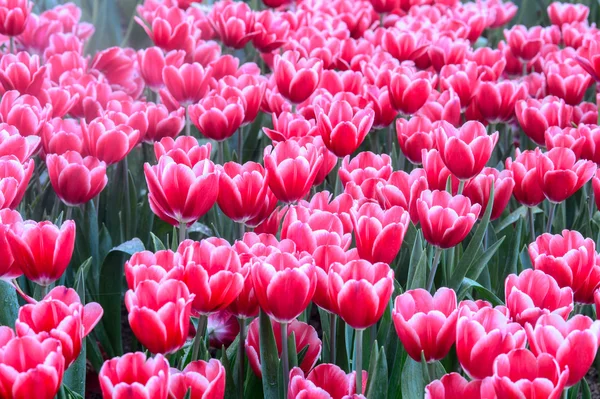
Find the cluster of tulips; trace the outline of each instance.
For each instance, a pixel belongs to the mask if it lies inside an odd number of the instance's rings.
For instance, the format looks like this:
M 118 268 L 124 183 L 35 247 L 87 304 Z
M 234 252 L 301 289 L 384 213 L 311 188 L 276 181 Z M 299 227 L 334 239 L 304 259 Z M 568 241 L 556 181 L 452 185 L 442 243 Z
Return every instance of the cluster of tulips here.
M 89 55 L 85 52 L 95 26 L 80 20 L 81 10 L 72 2 L 35 14 L 30 0 L 0 0 L 0 276 L 0 384 L 0 398 L 75 398 L 100 394 L 105 398 L 166 399 L 202 398 L 335 399 L 370 398 L 486 399 L 591 397 L 586 375 L 594 363 L 600 343 L 600 256 L 591 235 L 600 235 L 600 132 L 596 88 L 600 86 L 600 30 L 588 22 L 589 9 L 583 4 L 550 3 L 547 10 L 548 27 L 515 25 L 502 31 L 518 12 L 515 4 L 493 0 L 461 3 L 455 0 L 263 0 L 261 5 L 225 0 L 206 6 L 192 0 L 145 0 L 137 7 L 135 19 L 152 44 L 144 49 L 113 47 Z

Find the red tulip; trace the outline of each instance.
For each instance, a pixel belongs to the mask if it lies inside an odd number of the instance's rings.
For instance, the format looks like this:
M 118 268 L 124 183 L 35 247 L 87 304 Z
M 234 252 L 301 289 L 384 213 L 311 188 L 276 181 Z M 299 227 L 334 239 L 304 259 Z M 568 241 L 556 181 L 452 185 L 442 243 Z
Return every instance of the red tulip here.
M 20 308 L 18 318 L 15 323 L 16 334 L 20 337 L 29 336 L 34 336 L 41 342 L 48 338 L 53 338 L 60 341 L 66 369 L 79 357 L 85 338 L 100 320 L 103 314 L 103 308 L 97 303 L 91 302 L 83 306 L 78 295 L 74 289 L 58 286 L 50 291 L 41 301 L 34 304 L 27 304 Z
M 254 122 L 258 114 L 266 89 L 266 81 L 262 76 L 245 73 L 238 76 L 228 75 L 219 80 L 219 92 L 226 97 L 231 97 L 233 94 L 241 98 L 244 106 L 244 118 L 242 126 Z
M 210 359 L 208 362 L 200 360 L 189 363 L 181 372 L 175 369 L 171 369 L 171 374 L 169 378 L 169 399 L 184 399 L 189 391 L 189 399 L 222 399 L 225 393 L 226 375 L 226 370 L 218 359 Z
M 351 233 L 344 233 L 342 222 L 336 215 L 326 211 L 298 212 L 305 208 L 295 207 L 291 207 L 285 216 L 281 229 L 281 239 L 290 239 L 295 243 L 297 252 L 301 252 L 305 251 L 313 255 L 318 247 L 329 245 L 335 245 L 347 250 L 351 243 Z
M 417 200 L 416 204 L 420 222 L 425 240 L 431 244 L 443 249 L 454 247 L 464 239 L 472 228 L 481 210 L 481 205 L 477 204 L 472 205 L 470 200 L 466 197 L 462 195 L 453 196 L 449 193 L 445 191 L 433 190 L 435 191 L 425 190 Z
M 50 181 L 58 197 L 69 206 L 74 206 L 86 203 L 98 195 L 104 188 L 108 181 L 106 174 L 106 167 L 105 163 L 100 161 L 96 158 L 90 156 L 82 158 L 80 154 L 74 151 L 68 151 L 62 155 L 48 154 L 46 160 L 48 171 Z M 78 181 L 77 185 L 72 184 L 73 181 Z
M 587 144 L 586 139 L 582 134 L 584 129 L 589 131 L 586 125 L 582 125 L 581 128 L 567 127 L 563 129 L 556 126 L 551 127 L 546 130 L 545 137 L 545 141 L 547 149 L 550 150 L 556 147 L 563 147 L 571 149 L 577 158 L 581 158 L 581 154 L 584 147 Z M 589 152 L 590 149 L 595 150 L 593 143 L 593 141 L 591 146 L 586 146 Z M 593 156 L 593 153 L 588 153 L 587 155 Z
M 563 26 L 561 25 L 576 22 L 583 22 L 587 20 L 589 12 L 589 8 L 583 4 L 571 4 L 567 3 L 553 2 L 547 8 L 547 12 L 551 22 L 554 25 Z
M 357 211 L 351 211 L 352 222 L 354 227 L 356 246 L 360 258 L 374 263 L 377 262 L 392 263 L 399 251 L 410 222 L 410 215 L 406 210 L 399 206 L 394 206 L 384 211 L 377 203 L 365 202 Z
M 478 65 L 474 62 L 468 62 L 464 65 L 446 65 L 441 69 L 440 74 L 441 89 L 447 90 L 451 88 L 458 96 L 460 100 L 461 107 L 464 111 L 468 107 L 479 83 L 478 78 Z
M 5 91 L 15 90 L 21 94 L 28 94 L 36 97 L 40 95 L 43 89 L 48 88 L 48 83 L 46 79 L 47 66 L 44 65 L 40 66 L 39 57 L 36 55 L 31 55 L 26 52 L 20 52 L 16 54 L 5 54 L 0 61 L 0 83 Z
M 490 219 L 495 220 L 499 218 L 505 210 L 512 195 L 515 184 L 513 177 L 513 173 L 509 170 L 504 170 L 500 173 L 497 169 L 485 167 L 483 171 L 465 184 L 463 195 L 470 199 L 473 204 L 480 204 L 483 210 L 487 208 L 492 185 L 494 185 L 494 199 Z M 480 214 L 480 218 L 484 215 Z
M 557 314 L 566 320 L 573 309 L 573 293 L 572 289 L 568 287 L 560 288 L 555 279 L 551 276 L 539 270 L 526 269 L 518 276 L 515 274 L 511 274 L 506 278 L 505 285 L 505 293 L 506 303 L 513 320 L 524 326 L 527 323 L 534 325 L 539 318 L 545 314 Z
M 333 364 L 321 364 L 316 367 L 306 376 L 304 371 L 297 367 L 293 368 L 290 373 L 290 381 L 288 395 L 288 399 L 314 398 L 333 399 L 340 399 L 353 397 L 356 393 L 356 371 L 346 374 L 344 370 Z M 367 381 L 368 377 L 367 372 L 362 370 L 362 392 L 366 390 Z
M 180 254 L 169 250 L 161 250 L 154 253 L 147 251 L 143 251 L 133 254 L 129 260 L 125 262 L 124 269 L 126 281 L 130 290 L 135 290 L 140 283 L 144 281 L 154 281 L 159 283 L 170 279 L 181 280 L 183 275 L 183 266 Z
M 539 356 L 546 353 L 554 357 L 562 370 L 568 369 L 568 379 L 566 383 L 567 387 L 573 386 L 583 378 L 593 363 L 598 349 L 598 340 L 600 336 L 600 321 L 593 322 L 590 318 L 582 315 L 576 315 L 566 322 L 561 316 L 554 314 L 540 316 L 534 328 L 530 323 L 525 325 L 528 340 L 532 353 Z
M 60 155 L 70 150 L 76 151 L 82 154 L 86 154 L 83 150 L 83 138 L 81 126 L 79 122 L 73 119 L 67 119 L 53 118 L 40 133 L 42 145 L 42 155 L 51 153 Z M 38 137 L 36 136 L 27 136 L 30 137 Z
M 392 316 L 397 333 L 408 354 L 416 361 L 421 362 L 422 352 L 426 361 L 441 360 L 447 355 L 456 338 L 456 324 L 458 315 L 456 295 L 452 289 L 440 288 L 432 298 L 430 293 L 423 289 L 410 290 L 396 297 Z
M 512 53 L 523 62 L 529 61 L 535 58 L 539 55 L 543 42 L 540 36 L 540 31 L 533 29 L 528 30 L 524 25 L 517 25 L 508 30 L 504 30 L 504 36 L 506 37 L 507 43 Z
M 382 49 L 387 52 L 396 59 L 401 62 L 406 61 L 412 61 L 424 55 L 427 51 L 428 41 L 424 35 L 410 30 L 406 30 L 402 31 L 394 27 L 385 30 L 382 35 L 381 44 Z
M 386 154 L 378 155 L 368 151 L 360 153 L 351 160 L 349 155 L 344 158 L 338 173 L 343 186 L 345 186 L 350 180 L 359 185 L 361 184 L 366 180 L 370 178 L 375 178 L 388 179 L 392 172 L 391 158 Z
M 162 5 L 149 15 L 141 15 L 150 22 L 150 27 L 140 18 L 134 17 L 135 21 L 143 28 L 155 45 L 167 51 L 174 50 L 183 50 L 190 54 L 193 51 L 195 40 L 200 33 L 192 24 L 187 14 L 182 10 L 177 7 L 170 7 Z
M 449 178 L 456 179 L 445 165 L 440 155 L 438 150 L 434 149 L 428 151 L 424 149 L 422 151 L 422 159 L 423 167 L 429 188 L 444 191 L 446 187 Z
M 295 140 L 288 140 L 266 148 L 264 152 L 264 162 L 267 173 L 266 177 L 270 188 L 277 198 L 282 201 L 288 203 L 294 202 L 306 196 L 311 188 L 323 161 L 323 155 L 319 154 L 317 148 L 311 144 L 301 147 Z
M 481 47 L 467 54 L 467 59 L 476 62 L 478 69 L 478 76 L 481 81 L 497 81 L 504 71 L 506 64 L 506 60 L 501 50 L 488 47 Z
M 190 291 L 195 296 L 192 306 L 194 312 L 204 315 L 223 310 L 229 306 L 242 291 L 244 278 L 241 272 L 241 266 L 239 257 L 232 247 L 224 239 L 210 238 L 197 242 L 186 240 L 179 245 L 177 252 L 181 254 L 185 267 L 183 279 Z
M 0 361 L 2 365 L 2 371 L 0 375 L 0 391 L 3 398 L 28 398 L 53 399 L 60 389 L 65 365 L 60 342 L 52 337 L 40 341 L 37 337 L 27 336 L 13 339 L 13 332 L 7 327 L 3 327 L 0 331 Z
M 200 63 L 192 63 L 190 64 L 184 64 L 178 68 L 172 65 L 165 66 L 162 71 L 162 78 L 167 91 L 175 100 L 183 106 L 199 102 L 207 93 L 212 76 L 212 69 L 209 67 L 205 69 Z
M 41 141 L 39 136 L 29 136 L 25 137 L 20 135 L 19 131 L 14 126 L 4 123 L 0 123 L 0 158 L 6 156 L 13 155 L 18 159 L 20 163 L 24 163 L 38 151 Z
M 462 180 L 468 180 L 474 177 L 480 173 L 489 159 L 498 139 L 498 131 L 488 137 L 485 127 L 480 122 L 474 121 L 466 122 L 459 130 L 447 122 L 443 121 L 439 125 L 435 130 L 436 142 L 441 156 L 447 168 L 458 178 Z
M 158 283 L 154 281 L 148 280 L 139 283 L 135 289 L 126 292 L 124 301 L 129 314 L 128 319 L 132 330 L 138 340 L 151 352 L 165 354 L 177 351 L 184 345 L 189 331 L 189 325 L 192 302 L 194 297 L 183 282 L 175 280 L 168 280 Z
M 229 347 L 234 341 L 240 330 L 240 325 L 236 316 L 227 310 L 226 310 L 208 315 L 206 335 L 208 336 L 209 344 L 211 348 L 220 349 L 224 346 Z
M 99 373 L 99 381 L 104 399 L 118 399 L 128 397 L 135 399 L 143 399 L 147 398 L 160 399 L 167 399 L 169 388 L 169 364 L 165 357 L 159 354 L 152 358 L 146 359 L 145 353 L 139 352 L 125 354 L 121 357 L 116 357 L 106 361 L 103 365 Z
M 0 209 L 6 208 L 15 209 L 21 202 L 35 168 L 33 159 L 28 160 L 23 165 L 15 156 L 5 156 L 0 159 Z
M 354 111 L 351 105 L 345 100 L 334 101 L 324 109 L 318 109 L 317 114 L 317 127 L 326 146 L 337 156 L 341 157 L 349 155 L 357 150 L 372 127 L 374 117 L 374 113 L 371 109 L 367 109 Z
M 189 108 L 189 112 L 191 120 L 201 133 L 206 137 L 218 141 L 222 141 L 232 136 L 241 125 L 244 119 L 244 106 L 243 99 L 236 96 L 232 96 L 225 98 L 219 95 L 210 95 Z
M 230 312 L 238 318 L 249 318 L 257 316 L 259 311 L 259 307 L 258 300 L 255 293 L 253 281 L 251 274 L 252 263 L 251 259 L 247 262 L 243 262 L 240 271 L 243 277 L 243 287 L 240 292 L 230 304 L 226 310 Z M 240 258 L 242 258 L 242 254 L 240 254 Z
M 526 334 L 522 327 L 517 323 L 510 322 L 509 318 L 497 308 L 485 307 L 475 311 L 463 306 L 459 312 L 457 324 L 456 346 L 457 356 L 462 368 L 471 378 L 480 379 L 493 375 L 493 365 L 495 360 L 499 355 L 507 353 L 514 349 L 524 348 L 526 343 Z
M 337 263 L 332 264 L 328 274 L 329 282 L 329 290 L 333 313 L 337 314 L 351 327 L 357 329 L 365 329 L 376 323 L 382 316 L 388 305 L 393 290 L 394 272 L 385 262 L 372 263 L 362 259 L 351 261 L 345 264 Z
M 391 125 L 396 118 L 398 113 L 392 106 L 388 89 L 387 87 L 378 88 L 376 85 L 372 85 L 367 88 L 366 96 L 369 102 L 369 106 L 374 112 L 374 118 L 373 127 L 376 129 L 382 129 Z
M 579 136 L 583 138 L 583 144 L 581 147 L 581 151 L 580 158 L 592 161 L 597 164 L 600 160 L 600 127 L 593 125 L 581 125 L 568 131 L 575 137 Z
M 181 136 L 174 139 L 170 137 L 166 137 L 154 144 L 154 148 L 156 159 L 159 160 L 162 156 L 166 155 L 170 157 L 179 164 L 184 164 L 192 169 L 199 161 L 210 160 L 212 149 L 212 147 L 210 143 L 200 146 L 197 139 L 195 137 Z
M 437 72 L 441 71 L 443 66 L 455 64 L 463 64 L 466 53 L 470 46 L 469 42 L 463 39 L 452 39 L 447 36 L 443 36 L 433 41 L 428 47 L 428 55 L 431 61 L 432 66 Z
M 32 7 L 35 4 L 27 0 L 2 0 L 0 3 L 0 34 L 13 37 L 18 36 L 24 31 L 28 22 Z
M 107 117 L 98 117 L 90 122 L 89 125 L 84 122 L 82 124 L 83 142 L 88 154 L 95 157 L 109 165 L 116 163 L 124 159 L 133 148 L 139 143 L 140 137 L 140 132 L 124 124 L 118 124 Z
M 151 208 L 155 214 L 168 223 L 177 226 L 182 223 L 190 225 L 207 213 L 216 201 L 218 194 L 218 174 L 213 163 L 209 160 L 203 160 L 199 161 L 191 167 L 181 163 L 177 163 L 170 155 L 161 156 L 157 165 L 151 166 L 147 163 L 143 165 L 149 192 L 149 200 Z
M 567 104 L 572 105 L 578 105 L 582 101 L 586 91 L 592 82 L 592 77 L 582 69 L 579 65 L 560 64 L 550 62 L 545 67 L 545 73 L 547 81 L 548 94 L 564 99 Z
M 436 380 L 432 382 L 425 387 L 425 399 L 453 399 L 457 398 L 470 399 L 475 399 L 496 398 L 492 379 L 488 378 L 481 380 L 468 381 L 462 376 L 456 372 L 452 372 L 443 376 L 440 380 Z
M 51 109 L 49 105 L 42 107 L 38 99 L 30 95 L 21 95 L 14 89 L 3 94 L 0 103 L 0 121 L 16 127 L 19 132 L 22 136 L 38 135 L 47 127 L 46 122 L 51 115 Z
M 243 48 L 252 38 L 256 34 L 255 29 L 255 16 L 253 11 L 246 3 L 240 2 L 226 2 L 222 3 L 217 3 L 209 16 L 209 21 L 217 34 L 220 38 L 224 46 L 239 49 Z
M 320 355 L 322 348 L 322 343 L 319 339 L 316 330 L 310 325 L 294 319 L 288 325 L 288 338 L 293 333 L 295 337 L 295 343 L 296 351 L 299 353 L 305 350 L 305 354 L 299 366 L 303 372 L 308 373 L 315 365 Z M 250 323 L 245 343 L 246 353 L 250 365 L 254 373 L 260 378 L 262 378 L 260 350 L 259 323 L 259 319 L 257 318 Z M 278 322 L 271 320 L 274 335 L 279 357 L 281 357 L 282 346 L 281 341 L 280 326 Z
M 515 183 L 513 194 L 518 202 L 530 207 L 536 206 L 544 200 L 544 194 L 542 190 L 542 181 L 537 170 L 538 159 L 541 153 L 537 151 L 527 150 L 522 152 L 517 148 L 514 162 L 510 157 L 506 161 L 506 169 L 512 171 Z
M 171 65 L 178 69 L 183 64 L 185 55 L 185 51 L 177 50 L 171 51 L 165 54 L 162 49 L 155 47 L 150 47 L 138 51 L 137 57 L 140 73 L 146 85 L 153 91 L 157 91 L 164 87 L 162 71 L 165 66 Z
M 497 397 L 506 398 L 519 398 L 524 396 L 557 399 L 561 397 L 570 374 L 569 370 L 560 370 L 559 366 L 554 357 L 544 353 L 540 354 L 536 357 L 533 353 L 526 349 L 515 349 L 507 354 L 502 354 L 498 356 L 494 364 L 494 384 Z
M 491 123 L 509 122 L 515 117 L 515 104 L 520 100 L 524 100 L 527 95 L 527 87 L 523 84 L 513 82 L 513 81 L 506 80 L 497 83 L 493 82 L 481 82 L 477 91 L 471 103 L 471 108 L 477 109 L 483 119 Z
M 257 13 L 256 17 L 256 21 L 254 26 L 255 34 L 252 38 L 252 43 L 257 50 L 263 53 L 269 53 L 280 48 L 285 44 L 286 44 L 290 29 L 290 23 L 272 10 L 265 10 Z
M 600 171 L 598 170 L 597 170 L 592 179 L 592 186 L 594 194 L 595 203 L 597 208 L 600 209 Z
M 411 220 L 415 225 L 419 223 L 418 212 L 416 206 L 416 202 L 422 191 L 429 189 L 424 169 L 413 169 L 410 174 L 403 171 L 399 171 L 393 172 L 389 179 L 384 183 L 378 183 L 376 187 L 379 205 L 386 210 L 390 209 L 395 206 L 399 206 L 405 209 L 408 209 Z
M 12 254 L 9 243 L 6 237 L 8 230 L 13 230 L 18 233 L 21 225 L 23 221 L 21 215 L 16 211 L 8 209 L 2 209 L 0 212 L 0 251 L 5 255 L 0 263 L 0 279 L 9 280 L 21 276 L 23 273 L 16 262 Z
M 146 112 L 148 123 L 148 127 L 142 141 L 149 143 L 156 142 L 166 137 L 174 138 L 183 130 L 185 122 L 185 108 L 180 108 L 170 113 L 165 106 L 160 104 L 147 103 Z
M 432 89 L 430 81 L 417 72 L 413 72 L 411 68 L 401 67 L 393 72 L 392 72 L 388 87 L 389 91 L 390 101 L 393 107 L 405 115 L 413 114 L 419 110 L 426 102 Z
M 281 56 L 276 54 L 274 62 L 274 73 L 275 79 L 279 93 L 292 102 L 298 104 L 308 99 L 315 90 L 320 82 L 323 65 L 322 61 L 315 58 L 303 58 L 298 51 L 286 51 Z
M 541 153 L 540 149 L 535 149 L 540 154 L 537 159 L 537 172 L 541 181 L 542 190 L 547 199 L 554 203 L 559 203 L 567 199 L 582 187 L 585 183 L 591 179 L 597 168 L 596 164 L 591 161 L 579 160 L 578 162 L 575 155 L 571 149 L 556 147 L 546 153 Z
M 272 115 L 272 120 L 273 128 L 263 127 L 263 132 L 275 143 L 292 139 L 297 137 L 300 138 L 310 136 L 314 136 L 319 134 L 315 125 L 315 121 L 312 119 L 306 119 L 301 114 L 284 111 L 278 115 L 274 113 Z
M 543 234 L 537 238 L 535 242 L 530 244 L 528 250 L 534 269 L 540 270 L 554 278 L 560 287 L 572 287 L 575 302 L 593 303 L 593 291 L 600 281 L 600 267 L 595 250 L 595 244 L 592 239 L 583 237 L 578 231 L 563 230 L 562 234 Z
M 49 221 L 38 222 L 27 221 L 8 231 L 6 237 L 16 264 L 28 279 L 46 287 L 60 278 L 70 262 L 74 248 L 76 231 L 75 224 L 72 220 L 66 220 L 60 228 Z

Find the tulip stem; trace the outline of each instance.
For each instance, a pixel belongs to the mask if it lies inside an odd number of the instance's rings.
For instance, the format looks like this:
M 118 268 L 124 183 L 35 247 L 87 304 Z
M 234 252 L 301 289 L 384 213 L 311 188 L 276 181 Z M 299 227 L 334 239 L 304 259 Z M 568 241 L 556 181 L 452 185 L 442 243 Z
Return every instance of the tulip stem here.
M 330 331 L 329 330 L 330 336 L 330 358 L 329 360 L 331 364 L 335 364 L 336 362 L 336 346 L 337 322 L 337 318 L 335 313 L 330 313 L 329 317 Z
M 186 238 L 186 225 L 184 222 L 180 222 L 178 231 L 179 233 L 179 244 L 181 244 Z
M 531 239 L 531 242 L 534 242 L 536 239 L 535 228 L 535 224 L 533 208 L 532 207 L 528 207 L 528 216 Z
M 288 394 L 289 374 L 289 364 L 288 341 L 288 323 L 280 323 L 282 353 L 281 358 L 282 367 L 283 375 L 283 397 L 287 398 Z
M 123 229 L 124 233 L 124 240 L 128 240 L 129 238 L 131 219 L 130 195 L 129 190 L 129 180 L 128 159 L 127 154 L 121 162 L 122 174 L 123 183 L 124 205 L 124 225 Z
M 354 366 L 356 374 L 356 393 L 362 396 L 362 358 L 363 330 L 358 328 L 355 332 L 355 362 Z
M 245 371 L 244 369 L 245 363 L 245 319 L 242 317 L 239 318 L 240 332 L 238 346 L 238 386 L 239 398 L 242 399 L 244 398 L 244 391 Z
M 527 61 L 522 62 L 522 75 L 525 76 L 527 75 Z
M 465 181 L 461 179 L 459 182 L 458 189 L 458 195 L 462 195 L 464 189 L 465 183 Z
M 547 233 L 551 233 L 551 231 L 553 223 L 556 210 L 556 206 L 557 204 L 553 202 L 551 202 L 550 205 L 550 210 L 546 227 L 546 231 Z
M 224 141 L 219 141 L 217 142 L 218 150 L 217 157 L 217 162 L 219 165 L 223 165 L 224 163 Z
M 238 131 L 238 162 L 243 165 L 243 153 L 244 139 L 245 127 L 240 127 Z
M 65 217 L 64 221 L 69 220 L 71 220 L 73 207 L 69 206 L 67 206 L 66 213 L 65 212 Z
M 192 356 L 191 361 L 195 361 L 198 360 L 199 355 L 200 343 L 205 333 L 206 327 L 207 327 L 208 317 L 204 315 L 200 315 L 198 319 L 198 325 L 196 334 L 194 338 L 192 352 Z
M 185 134 L 186 136 L 190 136 L 191 134 L 191 124 L 189 112 L 189 106 L 186 106 L 185 111 Z
M 15 50 L 14 36 L 10 36 L 9 39 L 9 53 L 12 54 L 16 51 Z
M 241 222 L 239 224 L 239 239 L 242 240 L 245 234 L 245 223 Z
M 595 194 L 592 187 L 588 200 L 589 202 L 588 206 L 589 212 L 589 216 L 590 220 L 591 220 L 594 214 L 595 198 Z
M 426 289 L 428 290 L 426 291 L 431 291 L 433 285 L 436 272 L 439 265 L 440 257 L 442 252 L 442 248 L 436 246 L 435 248 L 435 252 L 429 277 L 428 280 Z

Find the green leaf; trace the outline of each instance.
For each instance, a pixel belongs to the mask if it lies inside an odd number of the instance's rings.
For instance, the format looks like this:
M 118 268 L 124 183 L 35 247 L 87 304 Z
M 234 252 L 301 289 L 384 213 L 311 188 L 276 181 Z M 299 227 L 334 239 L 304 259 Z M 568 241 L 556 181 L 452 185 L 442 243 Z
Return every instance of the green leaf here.
M 388 399 L 401 399 L 402 395 L 401 384 L 402 386 L 401 371 L 403 370 L 403 366 L 406 362 L 407 356 L 406 352 L 402 346 L 400 346 L 393 360 L 393 366 L 391 367 L 389 383 L 388 392 Z
M 87 234 L 90 248 L 90 255 L 92 264 L 92 282 L 88 285 L 93 287 L 94 292 L 98 292 L 98 284 L 100 272 L 101 259 L 100 256 L 100 231 L 98 223 L 98 213 L 95 207 L 94 200 L 90 200 L 86 205 L 85 210 L 85 217 L 88 230 Z
M 500 267 L 498 267 L 496 276 L 493 278 L 496 280 L 491 282 L 495 288 L 494 290 L 500 297 L 504 297 L 504 279 L 510 274 L 517 273 L 517 268 L 519 257 L 519 251 L 523 233 L 524 219 L 520 219 L 517 223 L 517 227 L 515 233 L 510 235 L 510 242 L 504 243 L 506 247 L 503 246 L 500 250 L 500 257 L 499 261 Z
M 81 303 L 86 303 L 85 298 L 85 286 L 86 288 L 85 282 L 87 274 L 91 267 L 93 262 L 90 256 L 78 269 L 75 278 L 74 288 L 77 293 L 80 297 Z
M 388 365 L 385 350 L 383 346 L 378 349 L 377 340 L 373 348 L 373 352 L 371 356 L 371 363 L 369 367 L 367 388 L 366 389 L 366 397 L 370 398 L 387 399 L 388 391 Z
M 221 353 L 221 362 L 226 372 L 225 376 L 226 380 L 225 389 L 225 397 L 234 397 L 236 392 L 235 387 L 236 385 L 233 378 L 234 374 L 234 368 L 230 360 L 228 352 L 223 345 Z M 235 343 L 232 343 L 232 346 L 236 347 Z
M 213 232 L 212 231 L 209 227 L 204 224 L 199 222 L 195 222 L 188 230 L 188 233 L 198 233 L 203 235 L 207 237 L 209 237 L 213 236 Z
M 470 279 L 477 280 L 479 276 L 488 263 L 495 254 L 500 247 L 505 237 L 502 237 L 491 246 L 478 257 L 473 263 L 469 271 L 468 276 Z
M 150 232 L 152 244 L 153 244 L 154 252 L 157 252 L 162 250 L 166 250 L 166 248 L 162 241 L 155 234 L 151 232 L 151 234 Z
M 449 287 L 458 290 L 463 280 L 468 274 L 471 267 L 474 262 L 477 253 L 480 247 L 490 220 L 494 199 L 494 185 L 492 184 L 490 192 L 489 201 L 483 217 L 478 226 L 462 257 L 460 259 L 449 280 Z
M 515 223 L 520 219 L 527 218 L 528 207 L 524 206 L 521 206 L 511 213 L 498 224 L 494 228 L 495 232 L 499 232 L 507 227 Z
M 15 322 L 18 316 L 19 306 L 17 297 L 15 289 L 8 283 L 4 281 L 0 280 L 0 302 L 1 306 L 0 315 L 0 325 L 4 326 L 8 326 L 14 329 Z
M 192 390 L 191 386 L 186 392 L 186 393 L 183 399 L 191 399 Z
M 81 352 L 73 364 L 65 371 L 63 379 L 63 383 L 74 392 L 83 397 L 85 394 L 86 370 L 86 346 L 85 342 L 86 338 L 85 337 L 81 348 Z
M 581 381 L 581 383 L 582 399 L 590 399 L 592 398 L 591 393 L 591 391 L 587 381 L 584 377 Z
M 296 345 L 296 339 L 295 332 L 292 332 L 292 333 L 288 335 L 288 358 L 289 370 L 290 370 L 294 367 L 298 366 L 299 363 L 297 350 Z
M 271 322 L 267 314 L 261 309 L 259 313 L 259 329 L 260 351 L 262 380 L 264 399 L 278 399 L 278 379 L 279 359 L 278 352 Z
M 484 299 L 488 301 L 495 306 L 504 304 L 501 300 L 493 293 L 483 286 L 477 282 L 468 278 L 464 278 L 463 282 L 458 292 L 457 296 L 459 301 L 463 299 L 468 291 L 472 288 L 476 290 Z
M 427 252 L 423 250 L 421 235 L 419 233 L 414 242 L 410 259 L 407 283 L 407 289 L 409 290 L 425 286 L 427 269 L 426 265 L 427 261 Z
M 408 356 L 402 369 L 401 382 L 401 386 L 402 398 L 411 399 L 415 399 L 424 397 L 425 389 L 425 384 L 423 378 L 423 373 L 421 363 L 415 361 Z

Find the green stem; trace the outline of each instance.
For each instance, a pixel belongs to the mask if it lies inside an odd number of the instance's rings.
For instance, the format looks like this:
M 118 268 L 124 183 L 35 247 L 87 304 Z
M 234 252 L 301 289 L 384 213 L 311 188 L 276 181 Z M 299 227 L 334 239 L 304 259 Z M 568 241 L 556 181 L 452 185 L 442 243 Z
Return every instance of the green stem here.
M 288 394 L 289 374 L 289 364 L 288 341 L 288 323 L 281 323 L 280 326 L 281 338 L 282 352 L 281 359 L 283 375 L 283 397 L 287 398 Z
M 244 141 L 245 127 L 240 127 L 238 131 L 238 162 L 243 165 L 243 149 Z
M 329 334 L 330 332 L 330 358 L 329 360 L 331 364 L 336 364 L 336 346 L 337 322 L 337 318 L 335 313 L 330 313 L 329 317 L 330 329 Z
M 551 201 L 550 205 L 550 210 L 546 227 L 546 231 L 547 233 L 551 233 L 551 231 L 554 219 L 557 204 Z
M 140 0 L 136 0 L 135 4 L 133 8 L 133 13 L 129 19 L 127 30 L 120 45 L 120 47 L 124 47 L 123 48 L 127 45 L 133 29 L 134 23 L 134 17 L 136 13 L 137 8 L 138 4 L 139 6 Z
M 463 192 L 465 184 L 465 182 L 464 180 L 460 180 L 459 182 L 458 191 L 458 195 L 461 195 Z
M 72 212 L 73 208 L 72 206 L 67 206 L 65 217 L 64 221 L 69 220 L 71 220 L 72 216 Z
M 435 247 L 435 252 L 429 277 L 428 280 L 426 289 L 428 290 L 426 291 L 431 291 L 431 290 L 433 286 L 435 275 L 438 267 L 441 254 L 443 250 L 439 247 Z
M 239 224 L 239 239 L 242 240 L 245 234 L 245 227 L 246 227 L 244 223 L 242 222 L 240 223 Z
M 184 222 L 180 222 L 178 232 L 179 230 L 179 244 L 181 244 L 186 238 L 186 225 Z
M 37 299 L 37 300 L 41 300 L 45 298 L 49 291 L 49 285 L 38 285 L 39 289 L 39 296 Z
M 535 228 L 535 224 L 533 208 L 532 207 L 528 207 L 528 214 L 529 226 L 530 232 L 531 242 L 534 242 L 536 239 Z
M 218 159 L 217 161 L 219 165 L 223 165 L 224 163 L 224 141 L 218 141 L 218 152 L 217 157 L 218 155 Z
M 14 54 L 15 52 L 15 47 L 14 38 L 15 37 L 11 36 L 9 38 L 9 52 L 10 54 Z
M 130 195 L 129 190 L 128 158 L 126 155 L 121 162 L 122 174 L 123 183 L 124 199 L 124 241 L 129 239 L 129 232 L 131 221 Z
M 208 317 L 204 315 L 200 315 L 198 319 L 198 326 L 196 334 L 194 338 L 192 352 L 192 357 L 191 361 L 194 361 L 198 360 L 199 354 L 200 344 L 205 333 L 208 321 Z
M 358 328 L 355 332 L 355 359 L 356 385 L 356 393 L 362 396 L 362 357 L 363 335 L 363 330 Z
M 240 333 L 238 345 L 238 386 L 239 398 L 242 399 L 244 398 L 244 390 L 245 372 L 244 368 L 245 364 L 245 320 L 243 317 L 239 317 Z
M 588 205 L 589 215 L 590 220 L 591 220 L 594 214 L 595 198 L 595 194 L 592 187 L 591 191 L 590 189 L 590 194 L 588 199 L 589 203 Z
M 522 75 L 525 76 L 527 75 L 527 62 L 523 62 L 522 65 Z
M 190 136 L 191 132 L 191 122 L 189 112 L 189 106 L 186 106 L 185 113 L 185 134 L 186 136 Z

